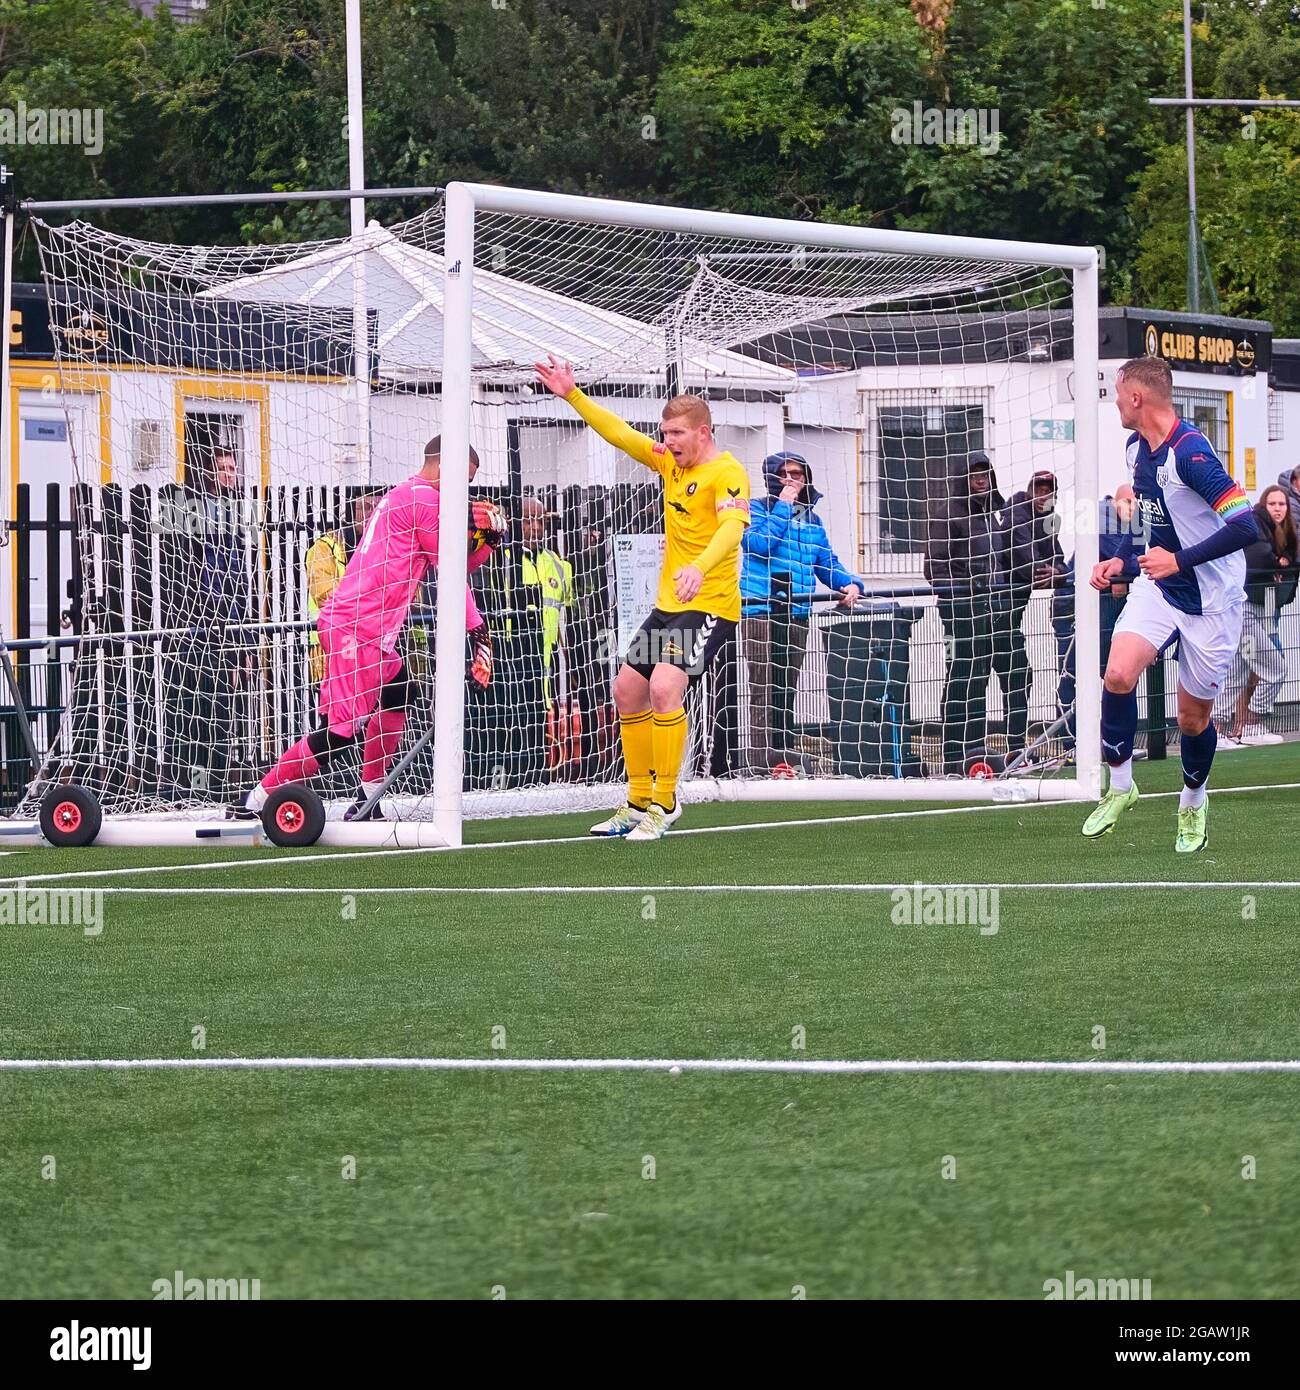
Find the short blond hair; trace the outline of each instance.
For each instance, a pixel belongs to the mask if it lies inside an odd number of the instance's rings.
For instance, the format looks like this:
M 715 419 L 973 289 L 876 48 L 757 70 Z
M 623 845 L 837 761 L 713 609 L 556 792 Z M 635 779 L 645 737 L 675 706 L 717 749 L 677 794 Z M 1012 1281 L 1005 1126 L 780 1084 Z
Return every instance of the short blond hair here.
M 709 405 L 702 397 L 692 394 L 680 394 L 671 398 L 664 407 L 662 414 L 664 420 L 682 418 L 688 426 L 712 428 L 712 419 Z
M 1164 359 L 1153 356 L 1144 356 L 1126 361 L 1118 372 L 1116 377 L 1122 377 L 1127 385 L 1135 385 L 1164 401 L 1172 401 L 1173 386 L 1171 369 Z

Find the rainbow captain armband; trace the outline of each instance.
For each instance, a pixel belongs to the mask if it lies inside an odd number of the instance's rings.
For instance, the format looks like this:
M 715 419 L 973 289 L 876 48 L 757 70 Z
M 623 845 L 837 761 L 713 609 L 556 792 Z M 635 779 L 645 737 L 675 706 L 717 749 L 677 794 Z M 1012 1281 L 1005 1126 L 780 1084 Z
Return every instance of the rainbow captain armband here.
M 738 511 L 749 517 L 750 511 L 750 502 L 747 497 L 731 494 L 723 499 L 718 501 L 715 509 L 718 514 L 730 511 Z
M 1240 485 L 1234 482 L 1212 505 L 1216 513 L 1225 520 L 1229 519 L 1248 509 L 1250 505 L 1243 490 Z

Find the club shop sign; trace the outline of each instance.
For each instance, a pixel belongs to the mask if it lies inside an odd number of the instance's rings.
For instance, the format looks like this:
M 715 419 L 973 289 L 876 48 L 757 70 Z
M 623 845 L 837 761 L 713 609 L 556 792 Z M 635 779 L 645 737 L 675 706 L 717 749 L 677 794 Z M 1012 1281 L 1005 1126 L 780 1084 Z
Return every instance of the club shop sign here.
M 1133 345 L 1137 354 L 1161 357 L 1174 368 L 1240 375 L 1253 375 L 1262 366 L 1260 336 L 1253 330 L 1229 330 L 1192 323 L 1174 323 L 1148 320 L 1142 325 L 1140 342 Z

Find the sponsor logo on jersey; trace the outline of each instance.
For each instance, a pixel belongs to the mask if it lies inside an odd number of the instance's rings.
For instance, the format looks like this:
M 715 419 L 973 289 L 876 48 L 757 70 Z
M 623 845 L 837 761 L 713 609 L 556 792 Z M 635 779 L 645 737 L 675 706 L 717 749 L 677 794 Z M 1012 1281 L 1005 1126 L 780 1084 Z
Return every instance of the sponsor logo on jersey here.
M 667 504 L 680 514 L 685 515 L 689 515 L 689 509 L 675 500 L 669 499 Z

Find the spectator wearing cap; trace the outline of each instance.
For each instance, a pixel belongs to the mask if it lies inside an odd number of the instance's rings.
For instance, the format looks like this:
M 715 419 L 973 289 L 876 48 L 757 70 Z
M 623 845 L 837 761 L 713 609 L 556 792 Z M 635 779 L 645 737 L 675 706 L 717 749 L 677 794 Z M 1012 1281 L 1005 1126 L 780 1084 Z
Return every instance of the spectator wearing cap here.
M 1059 519 L 1056 513 L 1057 482 L 1053 473 L 1044 470 L 1032 474 L 1027 492 L 1014 494 L 1000 517 L 1001 539 L 991 630 L 991 665 L 1001 684 L 1005 704 L 1008 751 L 1014 757 L 1026 744 L 1031 669 L 1023 629 L 1023 618 L 1034 589 L 1053 589 L 1063 578 L 1067 568 L 1058 537 Z
M 785 452 L 769 455 L 762 464 L 767 496 L 755 500 L 743 541 L 741 634 L 750 687 L 750 769 L 761 773 L 797 760 L 793 750 L 793 699 L 806 654 L 812 596 L 818 583 L 839 594 L 841 604 L 850 608 L 865 590 L 865 580 L 849 571 L 833 550 L 824 523 L 814 509 L 821 495 L 814 486 L 811 467 L 801 455 Z
M 1005 543 L 998 517 L 1005 504 L 997 488 L 991 460 L 982 450 L 968 455 L 953 477 L 943 479 L 950 491 L 932 502 L 927 527 L 925 577 L 934 590 L 944 637 L 947 670 L 941 707 L 944 770 L 963 773 L 968 757 L 983 753 L 986 734 L 986 691 L 992 667 L 992 595 L 1001 565 Z

